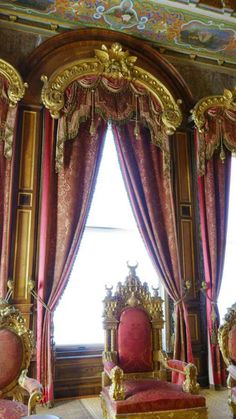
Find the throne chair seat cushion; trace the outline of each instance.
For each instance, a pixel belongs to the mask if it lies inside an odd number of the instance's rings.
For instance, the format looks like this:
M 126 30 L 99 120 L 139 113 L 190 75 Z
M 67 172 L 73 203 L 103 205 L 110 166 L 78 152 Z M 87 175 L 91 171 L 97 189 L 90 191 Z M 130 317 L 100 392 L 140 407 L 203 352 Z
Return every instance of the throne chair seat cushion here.
M 0 399 L 0 419 L 18 419 L 28 414 L 28 410 L 27 406 L 20 402 L 4 399 Z
M 20 374 L 22 363 L 23 353 L 23 349 L 21 340 L 19 336 L 10 330 L 6 329 L 0 329 L 0 355 L 1 353 L 0 362 L 0 390 L 4 389 L 7 386 L 15 379 L 17 379 Z
M 171 383 L 152 379 L 148 380 L 131 380 L 124 382 L 125 394 L 125 400 L 114 401 L 110 398 L 109 391 L 109 387 L 104 387 L 102 393 L 107 405 L 109 405 L 114 413 L 119 414 L 150 412 L 170 410 L 187 409 L 200 408 L 206 406 L 205 398 L 202 396 L 183 392 L 182 387 Z

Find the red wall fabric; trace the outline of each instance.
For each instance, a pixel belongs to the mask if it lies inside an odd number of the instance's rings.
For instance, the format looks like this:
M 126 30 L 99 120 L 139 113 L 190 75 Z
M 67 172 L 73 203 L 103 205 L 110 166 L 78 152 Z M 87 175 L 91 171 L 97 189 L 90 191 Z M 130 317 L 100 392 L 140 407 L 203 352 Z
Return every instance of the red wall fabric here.
M 148 316 L 142 309 L 136 308 L 127 308 L 122 312 L 118 328 L 118 363 L 125 373 L 132 372 L 139 372 L 150 371 L 153 369 L 152 362 L 152 334 L 151 325 Z

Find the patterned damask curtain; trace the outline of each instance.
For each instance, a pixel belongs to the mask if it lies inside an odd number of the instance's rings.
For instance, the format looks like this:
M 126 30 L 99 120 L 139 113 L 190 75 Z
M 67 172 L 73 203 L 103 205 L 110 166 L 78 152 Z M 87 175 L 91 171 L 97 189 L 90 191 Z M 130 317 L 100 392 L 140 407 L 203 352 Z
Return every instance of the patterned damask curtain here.
M 196 130 L 196 140 L 199 176 L 198 181 L 199 201 L 203 255 L 206 289 L 206 304 L 208 336 L 208 356 L 209 378 L 210 385 L 217 387 L 225 383 L 225 374 L 224 367 L 220 353 L 217 337 L 217 333 L 219 325 L 219 315 L 217 301 L 219 295 L 223 273 L 227 228 L 231 159 L 231 153 L 236 151 L 236 112 L 222 107 L 209 108 L 205 115 L 205 124 L 200 133 Z
M 158 102 L 149 92 L 136 82 L 119 79 L 93 76 L 74 81 L 65 91 L 64 100 L 65 104 L 59 119 L 56 133 L 52 126 L 52 121 L 47 113 L 45 121 L 45 134 L 43 168 L 40 244 L 38 282 L 38 294 L 47 303 L 49 311 L 45 312 L 43 307 L 39 303 L 38 314 L 38 321 L 37 364 L 38 378 L 45 387 L 45 401 L 50 404 L 53 400 L 53 361 L 51 348 L 52 344 L 52 314 L 67 283 L 73 262 L 81 240 L 92 196 L 100 159 L 101 151 L 107 122 L 111 121 L 121 127 L 132 126 L 132 139 L 133 145 L 139 147 L 142 142 L 144 129 L 148 131 L 148 135 L 145 139 L 147 148 L 152 148 L 154 154 L 158 155 L 156 163 L 161 166 L 154 169 L 161 172 L 160 184 L 166 176 L 167 181 L 160 185 L 161 189 L 170 188 L 169 171 L 170 167 L 169 141 L 162 119 L 162 108 Z M 185 336 L 186 314 L 182 301 L 177 301 L 181 293 L 179 284 L 175 284 L 178 319 L 181 319 L 181 327 L 177 328 L 181 336 Z M 167 251 L 175 254 L 176 237 Z M 178 261 L 174 258 L 172 262 L 175 267 L 175 273 L 179 268 Z M 186 358 L 184 351 L 180 344 L 179 352 L 182 358 Z M 161 221 L 153 224 L 151 228 L 156 228 L 156 235 Z M 170 224 L 165 224 L 171 234 L 175 233 L 174 227 L 170 230 Z M 131 132 L 123 140 L 127 142 L 131 141 Z M 169 205 L 171 192 L 167 190 L 168 200 L 165 205 Z M 190 355 L 191 342 L 188 335 L 188 351 Z M 55 151 L 56 171 L 54 167 L 54 144 Z M 174 210 L 171 204 L 167 212 Z M 54 143 L 54 132 L 57 136 Z M 178 271 L 178 282 L 181 277 Z M 141 160 L 141 165 L 146 163 Z
M 171 181 L 171 170 L 170 165 L 166 167 L 163 158 L 162 151 L 157 147 L 150 143 L 150 131 L 146 128 L 140 125 L 140 139 L 137 141 L 134 134 L 134 124 L 132 121 L 120 127 L 113 127 L 117 146 L 120 163 L 129 196 L 139 228 L 142 237 L 155 267 L 160 276 L 163 284 L 168 293 L 173 300 L 175 305 L 175 338 L 174 357 L 179 360 L 193 362 L 190 331 L 188 322 L 187 309 L 182 296 L 182 280 L 179 251 L 178 246 L 176 222 Z M 173 374 L 172 381 L 177 382 L 179 374 Z
M 10 219 L 10 207 L 11 185 L 12 155 L 13 139 L 16 121 L 17 106 L 13 107 L 9 105 L 8 93 L 9 83 L 4 77 L 0 75 L 0 296 L 3 297 L 6 295 L 8 274 L 9 255 L 10 249 L 9 250 Z

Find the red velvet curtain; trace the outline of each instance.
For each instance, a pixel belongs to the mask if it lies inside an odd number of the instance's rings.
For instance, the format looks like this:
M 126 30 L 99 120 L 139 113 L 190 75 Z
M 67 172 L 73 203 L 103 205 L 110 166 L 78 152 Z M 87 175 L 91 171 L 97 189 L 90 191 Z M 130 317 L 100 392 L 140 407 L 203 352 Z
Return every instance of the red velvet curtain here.
M 139 126 L 140 134 L 138 140 L 134 134 L 134 122 L 129 122 L 122 126 L 113 127 L 121 166 L 130 199 L 142 237 L 153 262 L 167 291 L 175 303 L 175 312 L 176 316 L 175 327 L 175 342 L 174 355 L 177 359 L 192 362 L 192 351 L 190 334 L 186 307 L 182 297 L 182 281 L 176 229 L 176 223 L 170 172 L 170 164 L 166 160 L 165 155 L 162 150 L 151 143 L 150 138 L 150 131 L 142 125 Z M 167 137 L 166 142 L 166 152 L 169 144 Z M 178 378 L 174 375 L 173 382 Z
M 10 107 L 7 93 L 9 85 L 8 81 L 3 77 L 0 76 L 0 296 L 5 297 L 7 290 L 8 271 L 9 267 L 10 245 L 10 214 L 11 192 L 12 163 L 13 143 L 13 139 L 16 122 L 17 107 Z
M 201 133 L 196 132 L 196 144 L 198 159 L 198 168 L 199 176 L 198 181 L 199 201 L 203 255 L 206 290 L 206 306 L 208 338 L 208 356 L 209 378 L 210 385 L 217 387 L 225 383 L 225 371 L 223 362 L 220 354 L 217 336 L 219 324 L 219 315 L 217 301 L 220 290 L 223 272 L 225 252 L 229 198 L 231 158 L 231 152 L 236 150 L 236 112 L 221 107 L 209 108 L 205 115 L 205 126 Z
M 54 124 L 47 111 L 45 119 L 45 138 L 43 162 L 42 194 L 41 211 L 38 283 L 38 294 L 48 306 L 48 310 L 44 309 L 40 302 L 38 306 L 37 327 L 37 377 L 43 385 L 45 390 L 45 400 L 49 405 L 53 400 L 53 363 L 52 320 L 53 312 L 66 285 L 82 236 L 97 174 L 106 126 L 100 118 L 96 117 L 94 122 L 97 134 L 92 137 L 89 132 L 90 121 L 81 124 L 76 138 L 67 142 L 64 152 L 64 165 L 60 175 L 56 175 L 54 166 L 55 158 L 54 143 Z

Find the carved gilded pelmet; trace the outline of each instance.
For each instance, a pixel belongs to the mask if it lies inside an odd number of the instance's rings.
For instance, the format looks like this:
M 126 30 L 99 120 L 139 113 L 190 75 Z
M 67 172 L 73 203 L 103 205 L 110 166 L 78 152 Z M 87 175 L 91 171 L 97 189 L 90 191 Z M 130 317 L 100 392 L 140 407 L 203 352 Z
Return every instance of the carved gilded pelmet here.
M 192 116 L 196 126 L 198 133 L 197 137 L 198 141 L 198 169 L 199 175 L 203 175 L 205 171 L 206 160 L 210 160 L 216 150 L 219 152 L 219 157 L 223 163 L 226 157 L 225 148 L 227 148 L 230 152 L 235 153 L 236 151 L 236 87 L 232 91 L 225 89 L 223 95 L 211 96 L 201 99 L 195 106 L 192 112 Z
M 182 121 L 182 114 L 179 105 L 180 101 L 176 101 L 166 87 L 158 80 L 145 70 L 135 65 L 137 57 L 130 55 L 128 51 L 123 51 L 120 44 L 114 43 L 109 50 L 104 44 L 100 50 L 95 50 L 95 57 L 74 62 L 61 68 L 48 79 L 45 75 L 41 77 L 44 84 L 42 91 L 42 100 L 45 106 L 50 111 L 52 118 L 59 118 L 59 131 L 57 139 L 56 162 L 57 171 L 60 171 L 63 164 L 63 144 L 66 139 L 71 139 L 78 129 L 75 125 L 79 123 L 82 117 L 91 117 L 91 134 L 94 135 L 93 113 L 100 113 L 105 120 L 120 122 L 133 118 L 135 122 L 135 134 L 138 138 L 138 122 L 142 120 L 149 126 L 153 142 L 164 149 L 167 136 L 173 134 Z M 68 116 L 70 117 L 68 110 L 68 90 L 75 89 L 75 82 L 82 98 L 80 107 L 77 106 L 77 114 L 70 118 L 70 123 L 74 117 L 77 121 L 69 127 L 68 123 Z M 118 95 L 132 98 L 127 101 L 127 106 L 119 114 L 114 112 L 115 107 L 105 105 L 104 97 L 101 101 L 102 90 L 111 97 L 115 95 L 118 99 L 116 103 L 120 103 Z M 83 94 L 87 96 L 85 101 Z
M 5 143 L 4 150 L 4 154 L 7 159 L 11 159 L 12 155 L 12 149 L 14 129 L 16 120 L 17 104 L 19 100 L 21 100 L 24 95 L 27 84 L 23 83 L 22 79 L 20 75 L 15 68 L 5 61 L 0 58 L 0 142 L 2 139 Z

